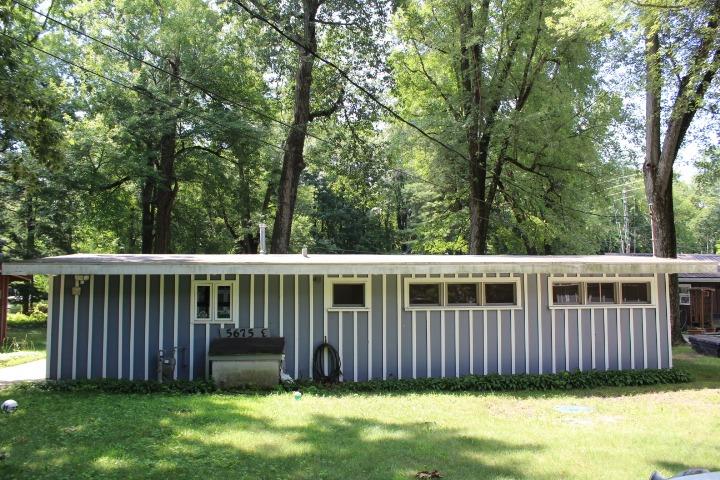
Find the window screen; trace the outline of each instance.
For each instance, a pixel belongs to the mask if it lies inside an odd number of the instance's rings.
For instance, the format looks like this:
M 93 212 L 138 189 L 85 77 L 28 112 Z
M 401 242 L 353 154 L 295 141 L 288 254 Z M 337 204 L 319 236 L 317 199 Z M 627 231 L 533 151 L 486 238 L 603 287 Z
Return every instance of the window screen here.
M 580 304 L 581 297 L 580 296 L 580 285 L 576 283 L 557 283 L 553 285 L 553 304 Z
M 515 296 L 515 283 L 487 283 L 485 286 L 485 304 L 511 305 L 516 303 Z
M 211 289 L 211 285 L 198 285 L 196 288 L 196 318 L 201 319 L 210 319 L 210 309 Z
M 477 283 L 447 283 L 447 301 L 448 305 L 479 305 L 479 297 L 478 293 L 479 289 Z
M 413 283 L 409 285 L 409 305 L 440 305 L 440 284 L 438 283 L 429 284 Z
M 650 304 L 650 284 L 645 282 L 641 283 L 621 283 L 622 297 L 622 303 L 629 303 Z
M 333 301 L 332 303 L 334 307 L 365 307 L 365 284 L 361 283 L 357 284 L 351 283 L 335 283 L 333 286 Z
M 587 303 L 616 303 L 615 292 L 615 283 L 587 283 Z
M 227 319 L 231 318 L 231 286 L 227 285 L 221 285 L 217 287 L 217 302 L 216 307 L 217 309 L 216 314 L 217 318 L 222 319 Z

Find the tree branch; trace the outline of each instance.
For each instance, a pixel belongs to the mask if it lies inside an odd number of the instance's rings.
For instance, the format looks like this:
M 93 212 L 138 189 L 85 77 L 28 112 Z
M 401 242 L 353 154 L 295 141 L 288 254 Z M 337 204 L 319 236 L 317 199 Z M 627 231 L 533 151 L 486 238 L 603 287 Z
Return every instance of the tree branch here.
M 318 118 L 327 117 L 333 114 L 338 111 L 341 107 L 343 103 L 344 99 L 344 94 L 345 92 L 343 88 L 335 102 L 331 106 L 324 109 L 314 111 L 310 112 L 309 117 L 310 122 Z

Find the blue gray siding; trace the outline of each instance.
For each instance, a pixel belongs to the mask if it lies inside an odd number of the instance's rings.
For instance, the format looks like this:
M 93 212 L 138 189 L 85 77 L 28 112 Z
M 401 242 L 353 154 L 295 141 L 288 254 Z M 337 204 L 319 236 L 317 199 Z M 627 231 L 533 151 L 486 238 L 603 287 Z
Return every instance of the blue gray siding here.
M 653 306 L 584 306 L 550 307 L 548 297 L 548 274 L 512 275 L 520 280 L 517 308 L 411 310 L 404 308 L 403 285 L 410 275 L 371 275 L 368 310 L 325 310 L 325 284 L 330 277 L 319 275 L 155 275 L 93 276 L 81 286 L 80 296 L 71 294 L 76 281 L 73 275 L 53 277 L 48 333 L 48 374 L 50 378 L 96 378 L 155 379 L 159 348 L 178 348 L 177 379 L 205 378 L 209 371 L 206 347 L 227 328 L 269 328 L 271 336 L 284 336 L 286 343 L 284 368 L 291 376 L 305 378 L 312 376 L 312 350 L 326 338 L 341 353 L 343 380 L 354 381 L 382 378 L 436 377 L 475 374 L 547 373 L 567 370 L 665 368 L 671 366 L 668 331 L 665 275 L 649 276 L 655 283 Z M 191 323 L 191 288 L 193 280 L 236 280 L 237 317 L 229 323 Z

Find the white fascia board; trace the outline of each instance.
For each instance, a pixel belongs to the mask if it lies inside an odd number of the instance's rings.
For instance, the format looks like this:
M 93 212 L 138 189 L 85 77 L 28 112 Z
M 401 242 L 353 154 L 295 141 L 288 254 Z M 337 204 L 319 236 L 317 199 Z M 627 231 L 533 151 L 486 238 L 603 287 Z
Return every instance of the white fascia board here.
M 718 273 L 718 264 L 711 261 L 664 259 L 648 257 L 598 256 L 448 256 L 392 255 L 312 255 L 305 257 L 298 255 L 79 255 L 52 257 L 35 261 L 11 262 L 3 265 L 3 274 L 45 274 L 49 275 L 80 274 L 110 275 L 123 274 L 352 274 L 409 274 L 518 273 L 622 274 L 689 273 Z

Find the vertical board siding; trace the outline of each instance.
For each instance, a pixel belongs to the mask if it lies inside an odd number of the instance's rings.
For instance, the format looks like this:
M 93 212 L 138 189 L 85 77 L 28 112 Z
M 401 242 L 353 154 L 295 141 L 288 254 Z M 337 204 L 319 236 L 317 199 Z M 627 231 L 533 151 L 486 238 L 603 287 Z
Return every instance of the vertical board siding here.
M 86 378 L 102 378 L 103 357 L 105 353 L 104 348 L 104 340 L 105 296 L 106 276 L 102 275 L 96 275 L 91 278 L 94 284 L 92 303 L 93 303 L 92 316 L 90 320 L 93 334 L 89 336 L 89 359 Z
M 160 289 L 160 275 L 150 275 L 149 302 L 147 310 L 149 314 L 146 325 L 146 330 L 148 333 L 146 340 L 147 349 L 146 351 L 147 359 L 145 363 L 146 372 L 145 379 L 157 379 L 157 369 L 158 355 L 160 347 L 160 303 L 161 297 L 164 301 L 163 293 Z M 163 300 L 163 310 L 166 304 Z M 162 287 L 165 288 L 164 282 Z
M 75 297 L 71 292 L 74 282 L 74 277 L 69 275 L 64 278 L 63 292 L 64 302 L 61 303 L 62 307 L 61 315 L 63 316 L 60 327 L 59 370 L 59 378 L 65 379 L 72 378 L 73 364 L 72 366 L 73 356 L 74 334 L 73 328 Z
M 568 366 L 567 370 L 572 371 L 576 371 L 580 369 L 580 352 L 578 332 L 579 331 L 578 324 L 580 316 L 580 312 L 579 309 L 573 309 L 568 311 L 568 315 L 566 321 L 566 330 L 568 334 L 565 340 L 567 343 Z
M 62 313 L 61 310 L 61 303 L 60 299 L 63 298 L 62 285 L 64 277 L 60 276 L 55 276 L 50 280 L 53 282 L 52 299 L 50 313 L 50 319 L 48 327 L 49 330 L 48 335 L 50 341 L 47 346 L 47 353 L 49 361 L 49 367 L 48 378 L 53 379 L 58 379 L 58 355 L 59 333 L 59 324 Z
M 292 376 L 307 378 L 312 375 L 312 352 L 325 339 L 341 353 L 343 381 L 361 381 L 380 378 L 416 378 L 479 374 L 544 373 L 567 370 L 665 368 L 671 365 L 668 336 L 666 276 L 657 274 L 653 306 L 549 307 L 548 274 L 496 275 L 519 278 L 518 300 L 521 305 L 518 309 L 479 309 L 411 310 L 404 308 L 404 283 L 411 275 L 369 275 L 368 310 L 325 311 L 325 285 L 328 275 L 206 275 L 94 275 L 81 286 L 80 296 L 73 296 L 74 275 L 53 276 L 48 338 L 48 377 L 53 378 L 94 378 L 155 379 L 159 350 L 177 348 L 176 378 L 206 378 L 211 372 L 206 352 L 210 343 L 235 323 L 191 323 L 191 287 L 193 278 L 237 281 L 234 304 L 238 309 L 236 326 L 243 328 L 267 326 L 272 336 L 285 336 L 284 370 Z M 465 278 L 461 275 L 419 276 L 415 278 Z

